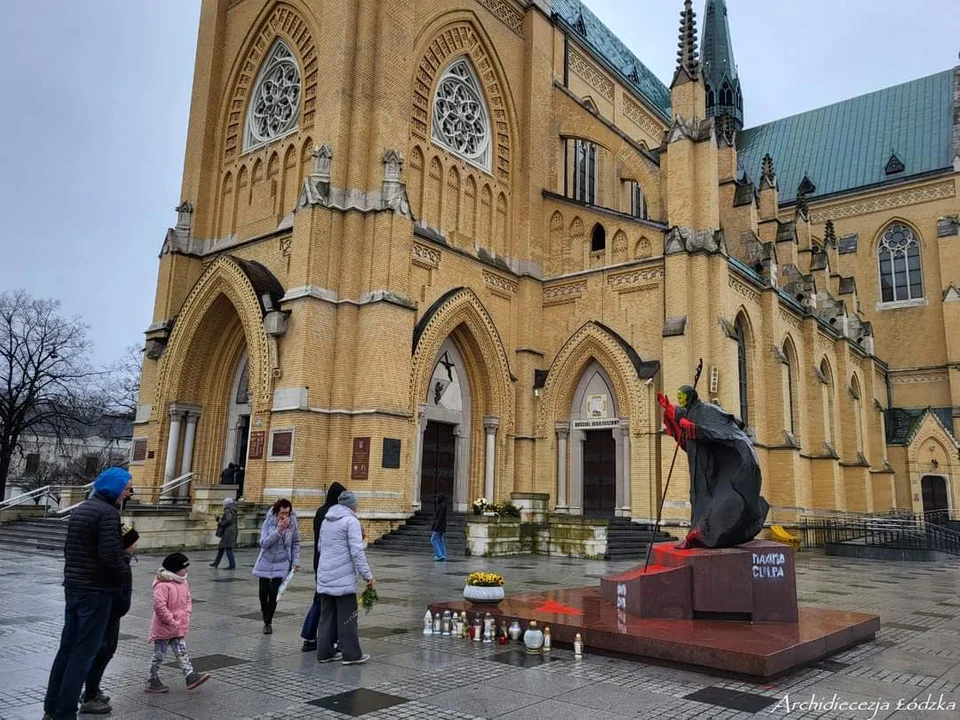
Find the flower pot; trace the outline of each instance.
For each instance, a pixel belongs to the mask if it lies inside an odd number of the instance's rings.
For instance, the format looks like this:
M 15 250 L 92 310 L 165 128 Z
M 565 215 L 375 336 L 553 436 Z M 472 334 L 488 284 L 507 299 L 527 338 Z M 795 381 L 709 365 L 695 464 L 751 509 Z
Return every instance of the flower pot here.
M 475 604 L 496 604 L 503 600 L 505 595 L 503 586 L 485 586 L 465 585 L 463 594 L 464 598 Z

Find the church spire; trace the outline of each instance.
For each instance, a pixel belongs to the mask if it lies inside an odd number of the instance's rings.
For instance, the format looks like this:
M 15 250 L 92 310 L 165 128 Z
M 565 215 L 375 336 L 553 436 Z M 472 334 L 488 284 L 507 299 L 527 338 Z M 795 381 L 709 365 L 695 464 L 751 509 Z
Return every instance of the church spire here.
M 696 18 L 692 5 L 692 0 L 685 0 L 684 7 L 680 14 L 681 18 L 677 58 L 677 66 L 672 85 L 676 85 L 680 82 L 698 79 L 700 74 L 700 63 L 697 45 Z
M 701 46 L 703 53 L 703 72 L 707 89 L 707 116 L 717 118 L 719 124 L 726 126 L 731 124 L 738 132 L 743 126 L 743 98 L 734 55 L 728 20 L 725 0 L 706 0 L 706 5 Z

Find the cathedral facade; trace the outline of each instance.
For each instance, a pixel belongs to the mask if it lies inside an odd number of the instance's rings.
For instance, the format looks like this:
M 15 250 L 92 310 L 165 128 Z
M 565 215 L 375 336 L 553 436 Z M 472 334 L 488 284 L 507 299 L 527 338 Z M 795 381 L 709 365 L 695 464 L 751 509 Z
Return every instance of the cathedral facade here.
M 578 0 L 446 0 L 402 3 L 326 0 L 203 0 L 180 208 L 162 246 L 154 312 L 147 343 L 130 470 L 146 494 L 192 471 L 194 485 L 215 483 L 229 462 L 244 467 L 244 499 L 264 506 L 283 496 L 311 509 L 321 503 L 325 487 L 337 480 L 357 493 L 369 532 L 386 532 L 442 492 L 460 512 L 481 496 L 492 502 L 542 503 L 551 514 L 652 522 L 670 467 L 674 442 L 664 435 L 656 395 L 691 383 L 702 359 L 699 394 L 738 415 L 754 439 L 773 523 L 794 524 L 803 513 L 957 508 L 960 478 L 953 417 L 960 409 L 960 266 L 957 193 L 960 176 L 960 71 L 956 69 L 755 128 L 743 128 L 743 98 L 724 0 L 707 0 L 700 31 L 690 0 L 682 9 L 677 69 L 668 88 Z M 687 464 L 678 462 L 662 512 L 668 529 L 689 519 Z

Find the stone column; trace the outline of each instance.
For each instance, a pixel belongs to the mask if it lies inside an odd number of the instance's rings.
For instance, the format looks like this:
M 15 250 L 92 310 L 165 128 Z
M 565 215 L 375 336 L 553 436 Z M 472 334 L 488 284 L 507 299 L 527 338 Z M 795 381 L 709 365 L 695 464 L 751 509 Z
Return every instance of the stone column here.
M 461 424 L 456 426 L 454 433 L 456 446 L 455 455 L 455 475 L 454 496 L 452 500 L 453 512 L 467 512 L 470 503 L 469 494 L 469 431 Z
M 622 516 L 627 517 L 632 517 L 631 470 L 631 453 L 629 420 L 621 419 L 622 445 L 623 481 L 622 502 Z
M 555 428 L 557 435 L 557 492 L 555 508 L 555 512 L 560 513 L 565 513 L 569 511 L 567 503 L 567 448 L 569 432 L 569 422 L 556 422 Z
M 165 461 L 164 482 L 168 482 L 175 479 L 177 452 L 179 447 L 180 435 L 180 425 L 183 411 L 175 406 L 171 406 L 170 411 L 170 426 L 167 450 Z
M 499 418 L 491 416 L 483 416 L 483 424 L 486 435 L 485 468 L 485 475 L 484 496 L 490 503 L 494 502 L 495 482 L 496 440 L 496 432 L 499 425 Z
M 582 515 L 583 475 L 583 455 L 586 438 L 586 432 L 582 430 L 572 430 L 572 437 L 570 479 L 570 502 L 569 513 L 575 515 Z
M 195 411 L 186 411 L 186 424 L 180 474 L 184 475 L 192 471 L 192 463 L 197 423 L 198 423 L 199 413 Z
M 612 428 L 612 433 L 615 444 L 615 496 L 614 513 L 616 517 L 622 516 L 621 510 L 623 502 L 623 454 L 622 450 L 623 446 L 623 433 L 621 427 L 617 426 Z
M 424 406 L 420 406 L 418 411 L 417 430 L 415 442 L 413 495 L 411 499 L 411 505 L 413 509 L 420 509 L 421 481 L 424 436 L 427 424 L 423 409 Z

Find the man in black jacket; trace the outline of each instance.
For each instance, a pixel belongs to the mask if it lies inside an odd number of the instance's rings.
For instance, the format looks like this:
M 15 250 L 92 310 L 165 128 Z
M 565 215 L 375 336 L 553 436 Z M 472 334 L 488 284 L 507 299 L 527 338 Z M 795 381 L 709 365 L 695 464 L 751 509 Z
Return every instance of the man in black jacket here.
M 121 539 L 119 506 L 131 493 L 129 472 L 122 468 L 112 467 L 100 474 L 94 482 L 94 493 L 71 513 L 64 552 L 65 619 L 58 652 L 52 667 L 44 703 L 44 720 L 75 720 L 82 686 L 94 659 L 101 647 L 110 616 L 114 598 L 123 588 L 130 572 Z

